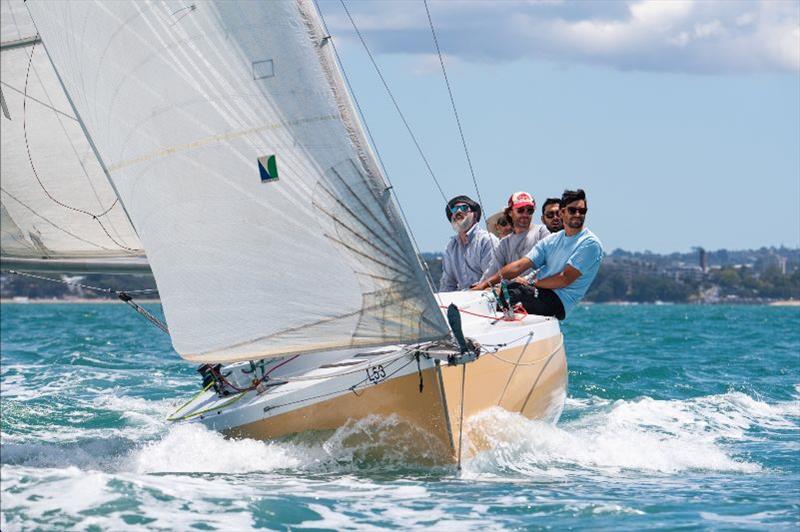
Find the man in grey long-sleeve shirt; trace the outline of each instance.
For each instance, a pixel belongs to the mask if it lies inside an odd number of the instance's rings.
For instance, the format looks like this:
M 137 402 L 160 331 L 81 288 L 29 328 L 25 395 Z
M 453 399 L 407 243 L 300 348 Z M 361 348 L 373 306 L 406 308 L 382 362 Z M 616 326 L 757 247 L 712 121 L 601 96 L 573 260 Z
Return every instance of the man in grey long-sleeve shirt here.
M 481 206 L 466 196 L 457 196 L 449 201 L 446 207 L 446 215 L 456 233 L 447 244 L 443 259 L 443 271 L 440 283 L 439 290 L 443 292 L 448 291 L 465 290 L 482 280 L 493 272 L 492 267 L 494 260 L 494 249 L 498 243 L 497 238 L 478 226 L 481 215 Z

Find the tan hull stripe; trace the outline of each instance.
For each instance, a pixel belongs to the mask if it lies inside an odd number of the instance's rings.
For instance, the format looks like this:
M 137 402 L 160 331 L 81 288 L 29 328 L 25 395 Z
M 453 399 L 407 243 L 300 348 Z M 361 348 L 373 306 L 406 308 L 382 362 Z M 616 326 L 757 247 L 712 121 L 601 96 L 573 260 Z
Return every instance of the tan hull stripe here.
M 350 420 L 358 420 L 371 415 L 386 416 L 394 414 L 431 434 L 441 443 L 443 454 L 450 455 L 452 450 L 435 368 L 423 371 L 424 389 L 419 393 L 419 377 L 417 373 L 395 378 L 365 389 L 357 395 L 349 392 L 326 401 L 274 416 L 264 420 L 244 425 L 228 432 L 233 435 L 261 439 L 271 439 L 291 434 L 313 430 L 331 430 L 343 426 Z
M 459 427 L 461 368 L 443 365 L 423 371 L 424 390 L 419 392 L 419 378 L 416 373 L 394 378 L 363 390 L 357 395 L 350 393 L 229 430 L 232 435 L 263 439 L 269 439 L 312 430 L 333 430 L 345 425 L 348 421 L 362 419 L 371 415 L 384 416 L 395 415 L 432 435 L 441 446 L 440 452 L 444 459 L 455 461 L 458 451 L 453 435 L 458 433 Z M 464 420 L 490 407 L 498 405 L 511 412 L 518 412 L 531 419 L 545 418 L 561 408 L 567 384 L 567 369 L 564 348 L 556 349 L 562 341 L 561 334 L 547 339 L 499 352 L 494 356 L 485 353 L 477 361 L 470 363 L 466 378 L 466 392 L 464 396 Z

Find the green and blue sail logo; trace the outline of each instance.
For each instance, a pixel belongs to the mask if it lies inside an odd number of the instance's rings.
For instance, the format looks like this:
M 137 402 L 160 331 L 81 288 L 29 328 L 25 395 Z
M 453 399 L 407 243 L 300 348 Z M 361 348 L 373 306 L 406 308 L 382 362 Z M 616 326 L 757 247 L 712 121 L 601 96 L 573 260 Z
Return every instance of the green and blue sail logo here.
M 267 155 L 258 158 L 258 165 L 261 182 L 270 182 L 278 180 L 278 172 L 275 155 Z

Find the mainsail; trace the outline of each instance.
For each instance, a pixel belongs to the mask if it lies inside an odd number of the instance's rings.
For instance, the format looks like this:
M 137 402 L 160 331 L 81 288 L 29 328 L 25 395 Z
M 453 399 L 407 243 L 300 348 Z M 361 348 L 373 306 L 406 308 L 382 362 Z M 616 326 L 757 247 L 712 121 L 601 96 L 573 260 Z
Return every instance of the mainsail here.
M 105 270 L 147 271 L 147 263 L 138 238 L 99 163 L 72 109 L 22 0 L 1 0 L 0 57 L 2 63 L 0 73 L 0 136 L 2 141 L 0 163 L 0 256 L 4 267 L 78 271 Z
M 143 242 L 159 291 L 175 349 L 187 360 L 224 362 L 340 348 L 404 343 L 441 337 L 448 332 L 408 234 L 378 168 L 336 64 L 331 45 L 311 0 L 121 3 L 28 0 L 27 5 L 56 68 Z

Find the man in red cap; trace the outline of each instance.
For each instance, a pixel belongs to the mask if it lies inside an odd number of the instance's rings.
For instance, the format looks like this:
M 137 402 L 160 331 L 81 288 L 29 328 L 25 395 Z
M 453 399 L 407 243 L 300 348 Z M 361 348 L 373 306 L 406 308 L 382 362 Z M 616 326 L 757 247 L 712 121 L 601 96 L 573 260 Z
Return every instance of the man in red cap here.
M 474 285 L 472 289 L 481 290 L 500 281 L 500 269 L 509 264 L 527 255 L 540 240 L 551 234 L 546 226 L 533 223 L 533 217 L 536 207 L 535 201 L 529 193 L 521 191 L 512 194 L 508 201 L 508 206 L 505 210 L 506 215 L 512 220 L 513 232 L 501 240 L 495 249 L 493 269 L 495 273 L 490 277 Z M 530 272 L 523 272 L 523 276 Z

